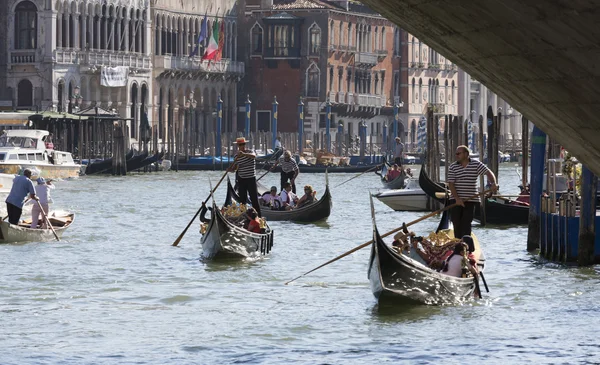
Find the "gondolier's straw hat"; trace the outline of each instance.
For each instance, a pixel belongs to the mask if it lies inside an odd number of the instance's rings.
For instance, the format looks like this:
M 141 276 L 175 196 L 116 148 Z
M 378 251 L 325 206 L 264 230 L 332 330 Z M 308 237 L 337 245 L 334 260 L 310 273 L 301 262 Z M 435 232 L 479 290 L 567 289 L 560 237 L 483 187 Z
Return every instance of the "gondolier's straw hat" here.
M 236 139 L 235 144 L 246 144 L 247 142 L 245 138 L 246 137 L 240 137 Z

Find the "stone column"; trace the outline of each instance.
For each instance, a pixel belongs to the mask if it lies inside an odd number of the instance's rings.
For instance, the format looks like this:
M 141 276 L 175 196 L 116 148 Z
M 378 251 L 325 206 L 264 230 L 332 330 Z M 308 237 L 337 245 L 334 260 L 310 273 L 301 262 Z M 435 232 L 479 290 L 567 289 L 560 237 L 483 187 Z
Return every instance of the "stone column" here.
M 65 48 L 69 48 L 72 46 L 70 40 L 70 20 L 71 14 L 69 13 L 70 14 L 65 14 L 66 16 L 66 26 L 64 30 L 65 38 L 65 44 L 62 46 Z
M 57 48 L 61 48 L 63 47 L 62 42 L 62 23 L 63 15 L 60 13 L 57 14 L 56 23 L 56 35 L 57 33 L 56 42 L 56 46 Z
M 102 18 L 99 14 L 97 17 L 97 20 L 95 32 L 96 46 L 96 49 L 99 50 L 101 49 L 101 22 Z
M 127 14 L 124 20 L 125 21 L 125 25 L 124 30 L 125 28 L 124 43 L 124 50 L 125 52 L 129 52 L 130 47 L 129 46 L 129 33 L 130 23 L 129 14 Z
M 77 13 L 73 14 L 73 44 L 71 44 L 71 47 L 75 49 L 80 49 L 80 36 L 79 17 L 80 13 Z
M 116 28 L 115 51 L 121 51 L 122 46 L 121 48 L 122 42 L 121 44 L 122 34 L 121 28 L 122 22 L 122 18 L 120 14 L 117 14 L 115 29 Z
M 86 14 L 82 14 L 82 22 L 81 27 L 82 31 L 80 36 L 81 38 L 81 45 L 83 50 L 87 50 L 88 49 L 87 44 L 88 41 L 87 36 L 88 25 L 87 24 L 87 19 L 88 15 Z
M 156 29 L 156 31 L 158 35 L 158 39 L 156 43 L 157 50 L 156 50 L 155 54 L 160 55 L 162 55 L 162 35 L 163 29 L 162 31 L 162 26 L 158 26 Z

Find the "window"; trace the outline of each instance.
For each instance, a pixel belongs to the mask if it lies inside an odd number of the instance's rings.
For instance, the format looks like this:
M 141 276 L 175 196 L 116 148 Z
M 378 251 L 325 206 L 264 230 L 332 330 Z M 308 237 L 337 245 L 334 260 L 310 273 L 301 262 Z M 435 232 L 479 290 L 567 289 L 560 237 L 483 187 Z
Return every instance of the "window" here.
M 318 55 L 321 45 L 321 31 L 319 27 L 315 24 L 313 24 L 310 29 L 310 43 L 309 47 L 310 47 L 309 53 L 312 55 Z
M 334 45 L 335 43 L 335 34 L 334 23 L 332 20 L 330 23 L 330 45 Z
M 319 116 L 319 128 L 323 129 L 326 128 L 326 115 L 325 113 L 321 113 Z M 330 119 L 330 129 L 337 129 L 337 126 L 335 122 L 335 116 L 332 112 Z
M 280 25 L 275 25 L 275 35 L 274 56 L 287 56 L 288 54 L 289 41 L 288 36 L 288 26 Z
M 257 23 L 253 26 L 251 33 L 252 31 L 252 42 L 251 46 L 252 50 L 252 54 L 262 54 L 263 48 L 263 30 L 261 26 Z
M 330 92 L 333 91 L 334 79 L 334 71 L 333 67 L 330 67 L 329 74 L 329 90 Z
M 314 62 L 307 70 L 307 96 L 312 97 L 319 97 L 319 87 L 320 71 Z
M 353 43 L 352 40 L 353 36 L 352 31 L 352 23 L 349 23 L 348 28 L 348 47 L 351 47 Z
M 17 86 L 17 107 L 33 107 L 33 85 L 29 80 L 25 79 L 19 82 Z
M 37 48 L 37 8 L 31 1 L 24 1 L 19 3 L 15 9 L 15 49 L 33 49 Z
M 386 37 L 385 27 L 382 27 L 381 30 L 381 46 L 378 48 L 381 50 L 386 50 L 386 44 L 385 35 Z
M 400 31 L 397 27 L 394 32 L 394 55 L 396 56 L 400 56 Z
M 394 73 L 394 96 L 398 96 L 399 94 L 400 81 L 399 78 L 399 72 L 397 71 L 395 72 Z
M 344 30 L 343 29 L 343 22 L 340 22 L 339 25 L 339 40 L 338 44 L 339 46 L 343 45 Z
M 412 102 L 415 103 L 417 102 L 418 96 L 417 92 L 416 91 L 416 83 L 414 77 L 412 80 Z

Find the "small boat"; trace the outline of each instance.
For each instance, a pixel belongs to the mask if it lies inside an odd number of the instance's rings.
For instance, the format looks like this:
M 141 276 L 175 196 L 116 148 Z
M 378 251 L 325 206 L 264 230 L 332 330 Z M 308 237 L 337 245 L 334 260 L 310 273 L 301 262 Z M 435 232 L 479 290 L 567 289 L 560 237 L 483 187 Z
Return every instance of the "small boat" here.
M 131 158 L 126 160 L 126 170 L 127 172 L 139 169 L 139 168 L 143 167 L 143 163 L 146 159 L 148 156 L 148 152 L 143 152 Z
M 528 224 L 529 212 L 529 206 L 521 204 L 515 204 L 514 200 L 497 198 L 486 198 L 485 203 L 486 223 L 503 225 L 524 224 Z M 434 198 L 443 204 L 449 199 L 449 193 L 444 185 L 435 182 L 430 179 L 423 165 L 419 177 L 419 184 L 427 195 Z M 474 220 L 481 222 L 481 205 L 476 205 L 474 215 Z
M 46 148 L 46 139 L 49 135 L 49 132 L 44 130 L 29 130 L 15 129 L 13 130 L 6 130 L 0 138 L 0 173 L 11 174 L 19 174 L 24 169 L 38 170 L 41 176 L 47 179 L 70 178 L 80 176 L 81 165 L 75 163 L 71 153 Z M 39 177 L 31 175 L 35 178 Z
M 373 242 L 369 261 L 368 276 L 373 294 L 380 302 L 384 301 L 418 303 L 431 305 L 454 304 L 466 301 L 473 296 L 476 286 L 474 278 L 460 278 L 447 275 L 436 271 L 411 258 L 406 254 L 400 252 L 385 243 L 379 233 L 375 222 L 374 213 L 372 208 L 373 222 Z M 485 264 L 485 259 L 477 238 L 473 235 L 476 250 L 474 254 L 478 261 L 479 270 L 483 271 Z M 453 236 L 452 230 L 444 229 L 444 233 Z
M 325 191 L 319 200 L 309 205 L 299 208 L 287 211 L 283 210 L 272 210 L 265 207 L 261 207 L 261 212 L 262 216 L 270 221 L 289 221 L 307 223 L 313 223 L 328 218 L 331 212 L 332 200 L 328 185 L 326 183 Z M 225 206 L 230 205 L 232 201 L 240 201 L 239 197 L 228 177 L 228 185 Z M 259 193 L 268 191 L 269 190 L 258 182 L 257 186 Z
M 267 254 L 271 251 L 273 244 L 273 232 L 267 224 L 265 233 L 254 233 L 236 225 L 228 220 L 221 212 L 213 201 L 210 221 L 201 239 L 203 259 L 234 258 L 252 258 Z
M 401 174 L 391 181 L 387 181 L 385 177 L 390 166 L 385 159 L 383 165 L 382 163 L 381 176 L 380 174 L 382 184 L 385 189 L 402 189 L 405 187 L 406 179 L 409 177 L 401 170 Z
M 377 171 L 381 169 L 381 163 L 376 164 L 360 165 L 349 165 L 345 166 L 331 165 L 318 165 L 298 164 L 300 172 L 305 173 L 358 173 L 370 171 Z M 267 162 L 264 167 L 265 170 L 272 168 L 273 164 Z M 276 172 L 281 172 L 281 166 L 279 165 L 273 170 Z
M 22 222 L 17 225 L 10 224 L 7 220 L 0 220 L 0 243 L 27 242 L 42 242 L 55 240 L 55 237 L 51 229 L 31 228 L 30 229 L 31 221 L 30 219 Z M 61 237 L 64 232 L 74 222 L 74 214 L 65 212 L 50 212 L 48 218 L 58 236 Z
M 396 211 L 428 211 L 427 206 L 427 202 L 428 196 L 414 179 L 408 178 L 406 182 L 406 186 L 402 189 L 389 190 L 373 195 L 380 201 Z

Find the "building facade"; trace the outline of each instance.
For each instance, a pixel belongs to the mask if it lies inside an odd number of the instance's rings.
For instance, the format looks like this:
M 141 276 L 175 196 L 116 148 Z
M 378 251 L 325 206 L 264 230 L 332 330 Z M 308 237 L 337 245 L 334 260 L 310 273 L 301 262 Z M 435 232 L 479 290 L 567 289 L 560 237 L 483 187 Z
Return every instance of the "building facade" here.
M 328 100 L 332 110 L 330 127 L 333 141 L 339 125 L 343 125 L 345 134 L 357 135 L 360 121 L 365 121 L 370 135 L 380 135 L 383 124 L 392 121 L 393 100 L 392 96 L 394 59 L 394 27 L 392 23 L 357 2 L 308 0 L 261 1 L 246 0 L 245 16 L 238 47 L 247 66 L 243 89 L 245 94 L 249 94 L 252 102 L 251 131 L 269 130 L 273 99 L 277 96 L 278 108 L 278 130 L 285 132 L 298 131 L 298 104 L 301 97 L 304 104 L 304 131 L 309 133 L 323 131 L 326 126 L 326 107 Z
M 244 64 L 236 61 L 237 13 L 234 0 L 207 1 L 147 0 L 79 1 L 3 0 L 1 25 L 6 33 L 0 56 L 6 62 L 0 63 L 0 105 L 8 108 L 41 111 L 73 112 L 97 106 L 129 119 L 130 135 L 134 143 L 139 138 L 142 115 L 147 114 L 150 125 L 155 126 L 160 138 L 166 138 L 168 131 L 210 131 L 214 126 L 213 114 L 219 94 L 224 104 L 224 125 L 231 130 L 235 124 L 236 85 L 244 73 Z M 222 60 L 215 62 L 201 61 L 201 55 L 209 40 L 204 40 L 195 55 L 190 57 L 196 46 L 203 22 L 207 23 L 207 36 L 211 35 L 215 21 L 219 22 L 223 35 Z M 117 70 L 120 75 L 117 85 L 109 85 L 102 79 L 111 75 L 110 70 Z

